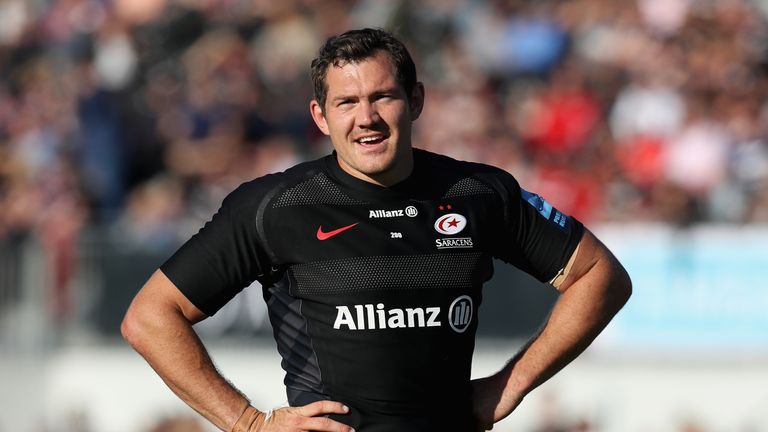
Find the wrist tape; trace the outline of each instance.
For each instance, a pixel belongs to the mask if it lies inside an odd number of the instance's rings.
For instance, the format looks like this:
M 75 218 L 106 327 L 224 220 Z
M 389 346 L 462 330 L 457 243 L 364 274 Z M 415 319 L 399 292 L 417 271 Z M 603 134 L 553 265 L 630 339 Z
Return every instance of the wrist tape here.
M 240 416 L 230 432 L 256 432 L 260 426 L 264 424 L 268 418 L 268 416 L 249 405 Z

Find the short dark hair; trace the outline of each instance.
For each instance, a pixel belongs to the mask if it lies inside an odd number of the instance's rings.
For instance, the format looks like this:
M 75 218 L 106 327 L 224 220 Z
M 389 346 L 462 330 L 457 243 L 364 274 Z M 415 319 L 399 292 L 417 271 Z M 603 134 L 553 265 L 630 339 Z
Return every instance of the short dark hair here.
M 339 35 L 330 37 L 320 49 L 317 57 L 311 61 L 311 77 L 313 84 L 315 99 L 324 110 L 328 88 L 326 78 L 328 69 L 331 65 L 335 67 L 358 62 L 374 56 L 379 51 L 385 52 L 394 66 L 397 80 L 403 87 L 409 98 L 417 82 L 415 65 L 405 45 L 391 34 L 382 29 L 363 28 L 365 29 L 351 30 Z

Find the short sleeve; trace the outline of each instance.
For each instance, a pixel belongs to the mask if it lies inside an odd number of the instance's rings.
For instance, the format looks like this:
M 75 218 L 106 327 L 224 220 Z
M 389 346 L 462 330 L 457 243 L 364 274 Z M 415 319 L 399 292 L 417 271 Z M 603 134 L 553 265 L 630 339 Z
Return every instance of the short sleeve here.
M 257 233 L 257 211 L 264 196 L 246 183 L 226 197 L 217 213 L 193 236 L 160 267 L 165 274 L 194 305 L 209 316 L 214 314 L 243 289 L 264 275 L 272 268 L 265 248 Z
M 494 249 L 497 258 L 514 265 L 543 282 L 552 280 L 566 265 L 581 239 L 584 229 L 583 225 L 576 219 L 561 212 L 539 195 L 522 189 L 512 175 L 502 171 L 496 177 L 497 183 L 500 187 L 503 205 L 503 235 L 497 237 L 497 242 Z

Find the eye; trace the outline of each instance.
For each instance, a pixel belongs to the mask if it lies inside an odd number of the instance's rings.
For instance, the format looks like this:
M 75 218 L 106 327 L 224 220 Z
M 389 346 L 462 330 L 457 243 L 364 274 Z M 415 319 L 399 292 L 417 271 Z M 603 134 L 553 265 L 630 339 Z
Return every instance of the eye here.
M 342 99 L 337 102 L 337 106 L 339 107 L 348 106 L 354 103 L 354 100 L 350 98 L 348 99 Z

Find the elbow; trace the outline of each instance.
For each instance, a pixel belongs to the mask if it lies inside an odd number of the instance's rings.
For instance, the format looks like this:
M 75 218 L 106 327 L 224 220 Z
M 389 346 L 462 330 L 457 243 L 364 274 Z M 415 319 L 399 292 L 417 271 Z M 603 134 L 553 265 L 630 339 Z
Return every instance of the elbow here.
M 139 324 L 138 324 L 134 313 L 130 307 L 124 316 L 120 327 L 120 331 L 123 338 L 129 345 L 134 346 L 136 340 L 138 336 L 136 335 L 139 333 L 138 328 Z
M 126 342 L 137 351 L 141 352 L 143 337 L 147 332 L 142 320 L 140 311 L 136 310 L 135 304 L 132 304 L 129 308 L 122 320 L 120 328 L 121 335 Z
M 631 296 L 633 291 L 633 287 L 631 279 L 625 268 L 619 264 L 618 269 L 614 277 L 613 289 L 619 309 L 627 303 Z

